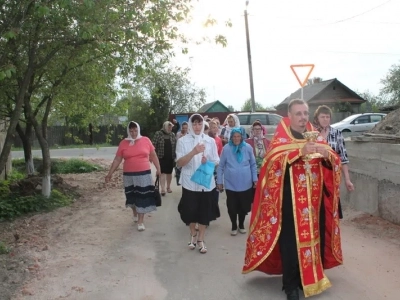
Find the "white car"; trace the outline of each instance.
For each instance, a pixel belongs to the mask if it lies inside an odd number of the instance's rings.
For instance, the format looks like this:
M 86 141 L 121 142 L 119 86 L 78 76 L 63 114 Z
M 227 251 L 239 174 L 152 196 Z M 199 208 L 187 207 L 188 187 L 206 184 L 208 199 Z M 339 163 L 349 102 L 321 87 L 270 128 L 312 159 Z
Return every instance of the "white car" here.
M 371 130 L 376 124 L 383 120 L 386 114 L 380 113 L 365 113 L 359 114 L 352 115 L 337 123 L 331 125 L 332 127 L 341 131 L 342 132 L 362 132 Z

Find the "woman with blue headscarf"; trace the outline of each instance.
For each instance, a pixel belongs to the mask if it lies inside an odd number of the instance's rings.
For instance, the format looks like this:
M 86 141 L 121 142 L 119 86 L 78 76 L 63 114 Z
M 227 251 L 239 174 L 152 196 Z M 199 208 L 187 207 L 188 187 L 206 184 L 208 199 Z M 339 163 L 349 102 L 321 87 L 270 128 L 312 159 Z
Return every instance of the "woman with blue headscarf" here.
M 243 234 L 247 232 L 244 226 L 245 216 L 250 212 L 254 194 L 254 189 L 257 183 L 257 167 L 255 158 L 252 147 L 244 141 L 242 130 L 239 128 L 233 128 L 231 132 L 229 143 L 224 146 L 220 159 L 220 163 L 217 172 L 217 184 L 220 191 L 226 190 L 228 213 L 232 223 L 231 235 L 236 236 L 238 231 Z

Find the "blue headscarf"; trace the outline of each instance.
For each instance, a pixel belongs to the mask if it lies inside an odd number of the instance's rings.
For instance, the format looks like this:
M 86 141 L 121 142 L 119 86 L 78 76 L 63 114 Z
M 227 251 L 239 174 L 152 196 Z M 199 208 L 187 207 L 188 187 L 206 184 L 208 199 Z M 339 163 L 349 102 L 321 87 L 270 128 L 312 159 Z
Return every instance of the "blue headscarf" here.
M 241 128 L 236 127 L 231 130 L 230 138 L 229 143 L 230 147 L 232 147 L 233 151 L 236 156 L 238 162 L 241 163 L 243 160 L 243 155 L 242 148 L 246 146 L 246 143 L 243 138 L 243 132 Z M 235 133 L 239 133 L 241 136 L 241 141 L 239 145 L 235 145 L 232 140 L 233 136 Z

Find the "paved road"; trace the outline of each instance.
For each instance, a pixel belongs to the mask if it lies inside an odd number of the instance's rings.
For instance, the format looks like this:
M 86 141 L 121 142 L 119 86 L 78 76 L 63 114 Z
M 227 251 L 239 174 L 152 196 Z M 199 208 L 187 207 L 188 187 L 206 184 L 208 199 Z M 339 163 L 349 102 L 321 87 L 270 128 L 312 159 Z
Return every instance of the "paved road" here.
M 81 157 L 82 158 L 92 158 L 113 159 L 117 149 L 117 147 L 103 147 L 101 148 L 83 148 L 61 149 L 54 149 L 50 151 L 51 158 L 69 158 L 73 157 L 77 158 Z M 24 156 L 23 151 L 12 151 L 12 158 L 23 158 Z M 33 150 L 33 157 L 42 157 L 41 150 Z
M 43 278 L 35 283 L 36 294 L 26 298 L 38 300 L 58 298 L 108 300 L 118 299 L 149 300 L 244 300 L 263 299 L 267 300 L 286 299 L 281 289 L 281 276 L 270 276 L 257 272 L 246 275 L 241 274 L 246 236 L 240 234 L 234 238 L 230 236 L 230 223 L 227 215 L 225 194 L 221 194 L 220 207 L 222 216 L 210 226 L 207 232 L 206 240 L 209 252 L 204 255 L 188 250 L 186 244 L 189 238 L 188 228 L 181 222 L 176 209 L 180 196 L 180 188 L 174 184 L 172 193 L 163 198 L 163 206 L 156 212 L 146 217 L 146 231 L 138 232 L 132 223 L 130 211 L 122 207 L 123 193 L 119 190 L 108 190 L 99 195 L 93 195 L 94 204 L 61 219 L 60 229 L 54 227 L 57 245 L 46 254 L 48 259 L 54 263 L 47 266 Z M 311 298 L 318 300 L 351 300 L 355 299 L 372 300 L 397 300 L 400 283 L 400 261 L 398 244 L 367 231 L 356 228 L 352 222 L 344 220 L 342 224 L 343 248 L 345 265 L 325 272 L 334 286 L 322 294 Z M 53 150 L 52 157 L 86 157 L 113 158 L 116 148 L 102 148 L 98 149 L 75 149 Z M 81 292 L 76 292 L 77 287 L 82 287 Z

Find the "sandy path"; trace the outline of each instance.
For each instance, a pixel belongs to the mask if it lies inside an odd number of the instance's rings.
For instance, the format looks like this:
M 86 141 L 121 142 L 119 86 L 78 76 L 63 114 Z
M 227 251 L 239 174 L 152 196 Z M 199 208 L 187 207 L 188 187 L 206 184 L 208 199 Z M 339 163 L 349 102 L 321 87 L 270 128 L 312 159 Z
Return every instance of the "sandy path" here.
M 187 249 L 188 231 L 179 218 L 176 208 L 179 200 L 179 188 L 173 185 L 173 193 L 164 198 L 163 206 L 156 212 L 146 217 L 146 231 L 138 232 L 133 224 L 130 211 L 124 208 L 124 196 L 120 189 L 97 189 L 94 177 L 92 183 L 85 177 L 86 184 L 81 183 L 86 190 L 85 198 L 72 207 L 35 217 L 37 222 L 48 222 L 45 248 L 34 252 L 38 264 L 34 279 L 24 285 L 13 299 L 94 299 L 98 300 L 123 299 L 145 300 L 208 299 L 286 299 L 281 289 L 281 279 L 259 273 L 241 274 L 246 235 L 229 236 L 230 223 L 227 215 L 224 194 L 220 200 L 222 217 L 210 225 L 206 240 L 210 252 L 205 255 Z M 400 299 L 400 228 L 367 216 L 356 220 L 357 213 L 347 210 L 342 226 L 345 265 L 326 272 L 334 287 L 323 294 L 312 299 Z

